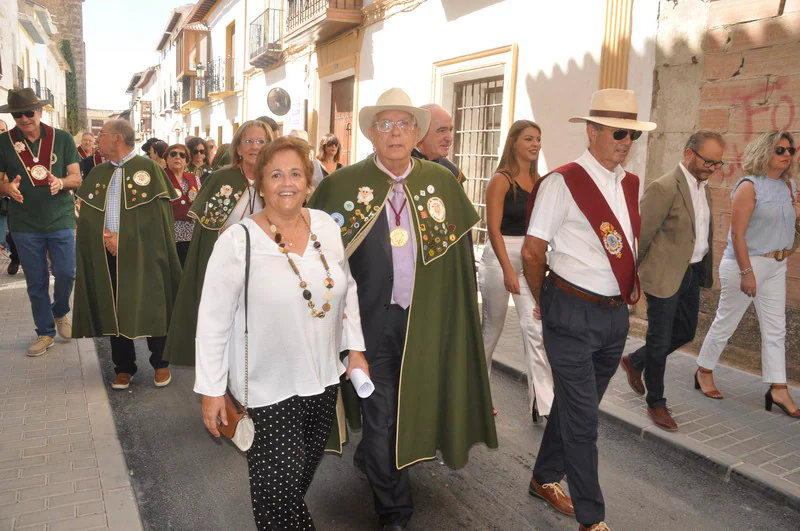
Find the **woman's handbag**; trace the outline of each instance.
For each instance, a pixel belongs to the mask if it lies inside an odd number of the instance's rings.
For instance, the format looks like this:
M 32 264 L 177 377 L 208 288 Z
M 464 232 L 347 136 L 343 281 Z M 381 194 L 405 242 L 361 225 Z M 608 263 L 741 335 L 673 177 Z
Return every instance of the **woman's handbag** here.
M 253 444 L 255 432 L 253 420 L 247 415 L 248 395 L 248 305 L 250 258 L 250 232 L 244 224 L 239 224 L 244 228 L 246 235 L 246 261 L 244 287 L 245 330 L 244 335 L 245 361 L 245 395 L 244 405 L 237 401 L 228 388 L 224 396 L 226 416 L 228 424 L 219 426 L 219 433 L 228 438 L 243 452 L 247 452 Z

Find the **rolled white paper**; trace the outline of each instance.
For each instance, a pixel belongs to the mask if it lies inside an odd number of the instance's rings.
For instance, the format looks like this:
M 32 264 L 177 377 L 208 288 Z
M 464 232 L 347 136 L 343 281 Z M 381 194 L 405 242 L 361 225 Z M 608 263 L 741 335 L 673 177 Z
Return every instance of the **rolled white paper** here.
M 375 387 L 371 380 L 363 370 L 359 369 L 354 369 L 350 374 L 350 380 L 360 398 L 368 398 L 373 392 Z

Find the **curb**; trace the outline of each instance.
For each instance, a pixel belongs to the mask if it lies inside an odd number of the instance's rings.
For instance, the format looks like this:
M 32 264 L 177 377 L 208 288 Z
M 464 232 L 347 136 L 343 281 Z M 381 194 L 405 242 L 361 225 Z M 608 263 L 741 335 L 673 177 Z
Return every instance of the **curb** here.
M 666 432 L 656 427 L 646 418 L 614 405 L 601 402 L 599 410 L 602 417 L 614 424 L 635 434 L 644 443 L 662 450 L 666 450 L 679 457 L 687 459 L 699 465 L 702 469 L 726 482 L 732 482 L 742 487 L 755 490 L 768 499 L 788 506 L 800 512 L 800 488 L 784 480 L 779 480 L 755 466 L 744 462 L 696 441 L 683 434 Z M 500 361 L 492 360 L 493 367 L 520 382 L 526 382 L 526 376 L 524 372 Z
M 130 481 L 129 471 L 118 436 L 100 367 L 93 339 L 77 339 L 77 343 L 89 416 L 92 437 L 100 478 L 101 488 L 107 516 L 108 529 L 112 531 L 139 531 L 144 529 L 140 516 L 136 496 Z

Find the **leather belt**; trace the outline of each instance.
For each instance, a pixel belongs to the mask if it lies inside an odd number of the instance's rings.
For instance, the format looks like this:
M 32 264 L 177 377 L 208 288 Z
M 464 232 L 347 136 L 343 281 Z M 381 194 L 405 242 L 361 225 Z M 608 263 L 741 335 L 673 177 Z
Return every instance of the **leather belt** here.
M 792 254 L 792 249 L 784 249 L 782 250 L 774 251 L 761 255 L 764 257 L 773 258 L 777 261 L 782 261 Z
M 609 308 L 616 308 L 625 305 L 625 301 L 619 296 L 613 297 L 603 296 L 585 291 L 556 275 L 551 270 L 550 274 L 553 278 L 553 282 L 554 286 L 567 293 L 585 301 L 601 306 Z

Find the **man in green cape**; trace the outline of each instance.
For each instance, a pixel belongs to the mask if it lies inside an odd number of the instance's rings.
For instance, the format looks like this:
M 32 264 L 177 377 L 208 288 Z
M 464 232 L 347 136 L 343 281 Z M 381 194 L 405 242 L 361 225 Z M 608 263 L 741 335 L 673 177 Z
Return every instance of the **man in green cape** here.
M 110 336 L 112 354 L 116 375 L 111 385 L 113 389 L 127 389 L 137 369 L 133 338 L 146 337 L 151 356 L 149 360 L 155 371 L 154 383 L 158 388 L 168 385 L 172 379 L 168 364 L 162 357 L 166 335 L 180 278 L 181 271 L 174 240 L 174 224 L 170 202 L 178 197 L 161 167 L 150 159 L 136 155 L 134 151 L 135 134 L 129 122 L 121 119 L 105 123 L 99 136 L 100 150 L 108 161 L 91 169 L 75 195 L 83 202 L 77 229 L 77 271 L 74 301 L 73 337 L 95 337 Z
M 230 225 L 262 209 L 262 200 L 256 194 L 253 182 L 248 176 L 255 178 L 255 155 L 272 137 L 267 125 L 257 121 L 243 123 L 235 135 L 229 153 L 237 153 L 235 165 L 214 171 L 203 185 L 189 212 L 188 216 L 196 220 L 193 236 L 188 250 L 177 298 L 174 315 L 168 334 L 164 358 L 174 365 L 195 366 L 195 342 L 198 310 L 208 262 L 220 232 Z M 247 140 L 264 140 L 261 144 Z
M 307 206 L 327 211 L 340 226 L 352 273 L 357 282 L 370 372 L 376 389 L 372 395 L 361 401 L 363 436 L 355 457 L 356 464 L 365 471 L 373 489 L 376 511 L 385 530 L 403 529 L 414 512 L 407 466 L 435 457 L 439 450 L 445 463 L 456 468 L 466 465 L 470 447 L 481 442 L 494 449 L 497 442 L 479 320 L 476 285 L 466 236 L 480 219 L 453 175 L 440 165 L 410 157 L 419 136 L 427 131 L 431 113 L 415 106 L 401 89 L 392 89 L 380 96 L 377 105 L 363 108 L 359 115 L 361 130 L 373 142 L 375 156 L 336 172 L 322 182 Z

